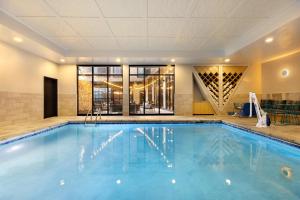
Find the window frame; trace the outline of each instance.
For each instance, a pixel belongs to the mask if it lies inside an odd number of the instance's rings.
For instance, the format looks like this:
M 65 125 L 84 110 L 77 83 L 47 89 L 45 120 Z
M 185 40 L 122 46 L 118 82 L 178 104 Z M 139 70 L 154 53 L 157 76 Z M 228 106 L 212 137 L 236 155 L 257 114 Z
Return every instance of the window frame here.
M 128 76 L 128 92 L 129 90 L 128 99 L 129 115 L 132 116 L 144 116 L 151 115 L 155 116 L 160 115 L 175 115 L 175 65 L 129 65 Z M 161 103 L 160 98 L 161 92 L 159 87 L 159 91 L 158 96 L 159 108 L 158 113 L 146 113 L 145 110 L 145 103 L 146 105 L 145 98 L 145 77 L 148 76 L 157 76 L 159 81 L 158 84 L 160 88 L 161 82 L 160 78 L 163 76 L 167 77 L 168 76 L 173 76 L 173 81 L 174 81 L 173 85 L 174 91 L 172 95 L 173 97 L 173 103 L 172 108 L 173 106 L 173 112 L 171 113 L 162 113 L 160 112 L 161 108 Z M 143 107 L 143 113 L 131 113 L 130 110 L 130 93 L 131 91 L 130 86 L 131 80 L 131 76 L 137 76 L 135 77 L 143 76 L 143 83 L 144 87 L 143 94 L 144 92 Z M 170 66 L 174 68 L 174 69 L 172 74 L 161 74 L 161 67 L 168 67 L 166 66 Z M 158 72 L 159 73 L 153 74 L 146 73 L 146 68 L 148 68 L 149 67 L 158 67 Z M 133 74 L 130 73 L 130 68 L 132 67 L 143 68 L 143 73 L 139 73 Z
M 79 87 L 78 89 L 79 83 L 79 76 L 83 75 L 84 76 L 91 76 L 92 78 L 92 115 L 96 115 L 94 113 L 94 78 L 95 76 L 99 76 L 106 77 L 106 81 L 108 82 L 109 81 L 109 77 L 114 77 L 112 76 L 121 77 L 122 79 L 122 84 L 123 84 L 124 84 L 124 79 L 123 66 L 121 65 L 96 65 L 80 64 L 82 65 L 77 65 L 76 69 L 77 79 L 76 81 L 77 85 L 77 116 L 85 116 L 88 114 L 80 114 L 79 111 Z M 91 67 L 92 69 L 92 73 L 90 74 L 79 74 L 79 71 L 80 67 Z M 121 67 L 122 71 L 122 73 L 120 74 L 110 74 L 110 70 L 108 69 L 111 67 Z M 106 74 L 95 74 L 94 72 L 94 68 L 96 67 L 106 67 Z M 107 113 L 101 113 L 101 115 L 114 116 L 118 116 L 123 115 L 123 101 L 122 102 L 122 112 L 120 113 L 114 114 L 109 112 L 109 105 L 106 112 Z M 106 91 L 107 89 L 106 98 L 106 102 L 108 106 L 109 104 L 109 84 L 106 84 Z M 124 89 L 123 85 L 122 85 L 122 95 L 124 91 Z M 123 96 L 122 97 L 123 100 Z

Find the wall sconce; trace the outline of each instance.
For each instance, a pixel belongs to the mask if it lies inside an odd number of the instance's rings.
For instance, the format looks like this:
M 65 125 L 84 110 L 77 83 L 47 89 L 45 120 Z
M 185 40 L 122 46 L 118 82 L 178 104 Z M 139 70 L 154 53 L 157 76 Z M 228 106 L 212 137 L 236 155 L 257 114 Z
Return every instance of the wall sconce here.
M 289 70 L 287 69 L 283 69 L 281 72 L 282 77 L 284 77 L 284 78 L 289 76 Z

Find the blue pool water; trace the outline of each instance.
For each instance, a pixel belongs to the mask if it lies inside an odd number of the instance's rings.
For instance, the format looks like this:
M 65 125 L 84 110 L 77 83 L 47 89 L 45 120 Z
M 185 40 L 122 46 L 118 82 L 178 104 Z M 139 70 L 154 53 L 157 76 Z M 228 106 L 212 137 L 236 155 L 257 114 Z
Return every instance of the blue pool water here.
M 70 124 L 38 135 L 0 146 L 0 200 L 82 200 L 111 199 L 115 200 L 124 199 L 181 199 L 226 200 L 230 199 L 239 200 L 277 200 L 281 199 L 291 200 L 300 199 L 300 151 L 296 148 L 222 124 L 100 124 L 96 126 L 91 125 L 85 126 L 81 124 Z

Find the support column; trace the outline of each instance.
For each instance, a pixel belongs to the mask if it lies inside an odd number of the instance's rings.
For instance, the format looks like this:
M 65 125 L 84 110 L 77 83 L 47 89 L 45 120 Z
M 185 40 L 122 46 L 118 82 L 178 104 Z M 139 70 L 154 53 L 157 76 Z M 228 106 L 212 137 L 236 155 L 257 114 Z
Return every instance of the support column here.
M 128 116 L 129 114 L 129 83 L 128 85 L 129 81 L 129 66 L 127 65 L 123 65 L 123 114 L 124 116 Z
M 163 109 L 166 109 L 166 80 L 164 76 L 163 81 Z
M 152 99 L 152 103 L 155 103 L 155 97 L 156 93 L 155 95 L 155 89 L 154 84 L 151 85 Z
M 145 87 L 145 101 L 146 103 L 149 102 L 149 86 L 147 87 Z
M 193 114 L 193 67 L 189 65 L 176 65 L 175 68 L 175 100 L 174 98 L 175 104 L 175 115 L 188 116 L 192 116 Z
M 222 112 L 223 108 L 223 67 L 221 64 L 219 67 L 219 108 Z

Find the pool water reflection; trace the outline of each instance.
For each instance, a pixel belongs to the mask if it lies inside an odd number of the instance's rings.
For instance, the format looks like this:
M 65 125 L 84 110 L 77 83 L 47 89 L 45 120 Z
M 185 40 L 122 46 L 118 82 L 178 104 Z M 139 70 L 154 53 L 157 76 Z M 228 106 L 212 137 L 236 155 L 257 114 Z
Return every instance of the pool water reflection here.
M 52 199 L 176 199 L 300 199 L 300 172 L 300 153 L 299 149 L 292 147 L 221 124 L 127 124 L 77 125 L 73 124 L 61 127 L 36 136 L 5 145 L 0 146 L 0 199 Z

